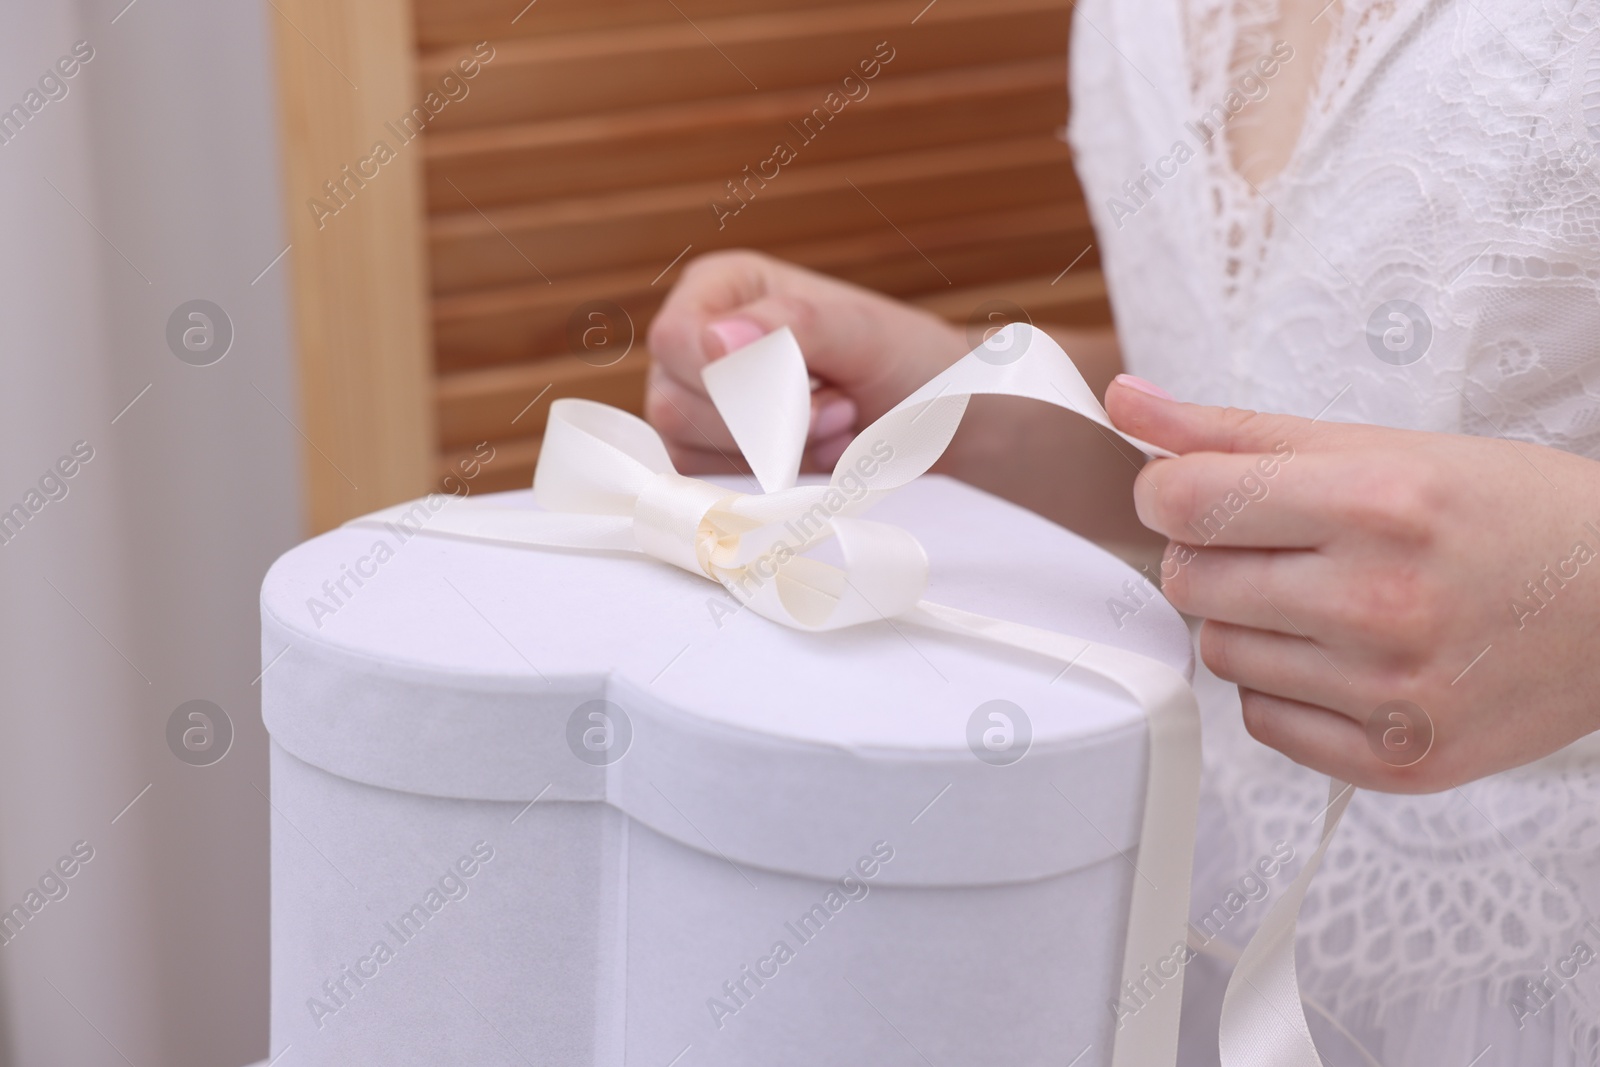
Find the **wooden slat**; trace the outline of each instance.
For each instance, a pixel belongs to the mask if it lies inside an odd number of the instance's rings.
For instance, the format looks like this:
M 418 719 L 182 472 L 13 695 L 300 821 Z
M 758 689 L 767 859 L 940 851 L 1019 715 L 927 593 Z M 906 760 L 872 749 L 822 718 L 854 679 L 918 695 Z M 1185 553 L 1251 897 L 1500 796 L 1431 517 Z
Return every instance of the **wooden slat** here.
M 479 474 L 466 485 L 472 495 L 530 488 L 541 442 L 536 438 L 518 438 L 493 443 L 494 451 L 490 462 L 480 464 Z M 440 456 L 435 465 L 435 491 L 460 493 L 463 482 L 459 475 L 461 465 L 475 458 L 472 449 L 446 451 Z
M 494 56 L 467 86 L 467 96 L 445 106 L 429 124 L 435 132 L 637 107 L 646 102 L 661 103 L 753 94 L 843 79 L 872 57 L 881 41 L 888 45 L 882 55 L 893 56 L 879 77 L 1028 58 L 1056 58 L 1064 56 L 1069 14 L 1058 0 L 988 0 L 984 4 L 940 2 L 912 26 L 901 2 L 894 0 L 820 9 L 809 8 L 690 21 L 680 18 L 639 26 L 610 26 L 599 31 L 512 39 L 493 38 Z M 470 51 L 459 44 L 425 55 L 419 60 L 417 98 L 433 88 Z
M 427 195 L 430 212 L 450 212 L 635 187 L 709 179 L 713 185 L 740 178 L 743 167 L 758 167 L 782 143 L 797 152 L 796 166 L 927 149 L 950 144 L 1024 136 L 1057 125 L 1066 111 L 1059 57 L 885 79 L 834 117 L 807 129 L 797 125 L 830 91 L 825 86 L 652 107 L 594 116 L 429 136 L 425 142 Z
M 629 262 L 663 271 L 688 245 L 700 250 L 738 245 L 768 246 L 809 237 L 912 223 L 949 213 L 951 205 L 979 203 L 998 208 L 1044 203 L 1075 194 L 1067 147 L 1050 137 L 1032 137 L 828 164 L 782 172 L 736 217 L 719 222 L 710 205 L 717 190 L 699 182 L 435 217 L 429 223 L 430 253 L 436 294 L 557 276 L 569 276 Z
M 665 284 L 653 287 L 640 271 L 609 271 L 566 279 L 549 286 L 540 285 L 476 292 L 435 299 L 434 305 L 440 342 L 437 357 L 439 373 L 446 374 L 567 354 L 572 347 L 568 334 L 569 322 L 591 301 L 603 300 L 615 303 L 629 316 L 634 337 L 643 337 L 647 324 L 667 292 Z
M 916 295 L 939 283 L 922 254 L 933 259 L 957 287 L 1005 276 L 1063 269 L 1094 241 L 1083 205 L 1069 200 L 1015 210 L 931 219 L 903 227 L 903 234 L 885 225 L 844 235 L 769 248 L 777 257 L 898 296 Z M 640 335 L 665 293 L 665 284 L 651 285 L 645 271 L 625 270 L 584 275 L 547 285 L 540 283 L 437 297 L 433 302 L 439 366 L 443 372 L 564 352 L 568 317 L 585 301 L 609 299 L 626 309 Z M 1099 259 L 1090 251 L 1076 269 L 1093 270 Z
M 418 46 L 426 53 L 483 40 L 501 40 L 620 29 L 663 22 L 687 22 L 704 27 L 706 22 L 728 16 L 803 11 L 815 22 L 833 19 L 859 5 L 809 3 L 805 0 L 674 0 L 670 5 L 658 0 L 538 0 L 534 5 L 522 0 L 413 0 Z M 900 0 L 892 5 L 902 27 L 918 25 L 932 17 L 932 7 L 974 11 L 989 7 L 1005 10 L 993 0 L 939 0 L 936 6 L 924 0 Z M 1056 10 L 1067 11 L 1067 4 L 1058 1 Z
M 936 260 L 954 287 L 973 285 L 981 281 L 1067 268 L 1082 253 L 1073 269 L 1098 270 L 1099 259 L 1093 248 L 1094 235 L 1082 202 L 1065 199 L 1057 203 L 1038 205 L 1001 213 L 933 219 L 907 228 L 905 236 L 883 230 L 776 248 L 777 255 L 903 299 L 928 291 L 926 265 L 919 255 L 905 253 L 893 245 L 894 240 L 908 241 Z
M 1106 292 L 1103 276 L 1099 271 L 1072 271 L 1057 280 L 1049 276 L 1002 281 L 962 289 L 931 293 L 911 301 L 918 306 L 956 322 L 965 322 L 975 307 L 988 301 L 1005 300 L 1021 306 L 1035 323 L 1076 323 L 1085 307 L 1098 307 L 1104 300 Z
M 297 359 L 301 384 L 299 428 L 303 432 L 309 526 L 316 533 L 354 516 L 419 494 L 432 482 L 434 441 L 420 171 L 422 152 L 404 150 L 335 217 L 318 221 L 306 206 L 309 199 L 322 196 L 322 184 L 365 155 L 384 120 L 413 101 L 414 49 L 406 6 L 382 0 L 278 0 L 269 16 L 275 28 L 290 251 L 285 267 L 291 273 Z
M 809 6 L 802 0 L 673 0 L 677 10 L 657 0 L 537 0 L 537 4 L 522 0 L 414 0 L 418 44 L 425 51 L 488 39 L 494 40 L 616 28 L 686 18 L 699 20 L 754 11 L 777 11 Z
M 542 434 L 551 401 L 576 394 L 630 410 L 639 411 L 647 360 L 642 341 L 615 364 L 599 368 L 570 355 L 517 365 L 441 376 L 435 393 L 443 448 L 448 452 L 466 449 L 483 440 L 500 441 Z

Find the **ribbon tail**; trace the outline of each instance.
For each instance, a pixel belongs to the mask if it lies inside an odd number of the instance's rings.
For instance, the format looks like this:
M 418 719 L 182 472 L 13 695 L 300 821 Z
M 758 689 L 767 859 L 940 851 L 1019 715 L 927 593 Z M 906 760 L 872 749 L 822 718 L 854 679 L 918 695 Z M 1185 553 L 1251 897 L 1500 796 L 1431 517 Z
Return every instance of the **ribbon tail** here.
M 1304 897 L 1354 793 L 1353 785 L 1330 779 L 1330 802 L 1325 812 L 1320 842 L 1305 866 L 1272 907 L 1241 954 L 1224 994 L 1219 1031 L 1220 1062 L 1225 1067 L 1324 1067 L 1308 1027 L 1299 990 L 1294 952 L 1297 921 Z
M 1201 770 L 1200 721 L 1197 700 L 1185 677 L 1165 664 L 1126 650 L 924 601 L 901 618 L 942 631 L 976 637 L 1040 654 L 1108 680 L 1132 696 L 1146 713 L 1149 733 L 1146 791 L 1123 957 L 1122 981 L 1137 983 L 1176 951 L 1182 954 L 1187 938 L 1190 886 L 1196 834 Z M 1184 969 L 1180 966 L 1174 979 L 1161 973 L 1162 987 L 1138 1012 L 1119 1013 L 1111 1067 L 1149 1067 L 1176 1063 Z
M 627 515 L 583 514 L 538 511 L 461 501 L 457 498 L 436 494 L 352 519 L 343 525 L 393 530 L 403 542 L 419 532 L 508 545 L 639 552 L 633 533 L 633 519 Z

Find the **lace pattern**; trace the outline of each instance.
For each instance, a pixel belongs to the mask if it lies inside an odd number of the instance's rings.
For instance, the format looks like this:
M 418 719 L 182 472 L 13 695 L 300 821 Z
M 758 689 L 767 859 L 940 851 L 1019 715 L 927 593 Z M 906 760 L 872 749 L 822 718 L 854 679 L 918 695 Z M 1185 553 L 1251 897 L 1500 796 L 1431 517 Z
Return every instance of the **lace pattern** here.
M 1436 431 L 1499 435 L 1600 458 L 1600 5 L 1596 0 L 1337 0 L 1319 17 L 1330 20 L 1324 54 L 1293 59 L 1318 65 L 1298 142 L 1283 170 L 1253 186 L 1238 174 L 1224 136 L 1199 145 L 1190 127 L 1268 49 L 1280 16 L 1276 0 L 1080 0 L 1071 62 L 1074 112 L 1068 132 L 1093 215 L 1128 368 L 1190 400 Z M 1390 1054 L 1367 1045 L 1384 1065 L 1450 1063 L 1458 1042 L 1468 1063 L 1489 1041 L 1483 1063 L 1600 1064 L 1600 961 L 1584 967 L 1528 1019 L 1513 1010 L 1518 994 L 1569 958 L 1580 941 L 1600 955 L 1600 762 L 1588 745 L 1437 797 L 1358 795 L 1301 917 L 1302 974 L 1308 995 Z M 1207 900 L 1280 839 L 1308 849 L 1327 782 L 1248 739 L 1224 686 L 1208 712 L 1207 779 L 1219 848 L 1203 849 L 1195 901 Z M 1196 146 L 1194 160 L 1132 204 L 1127 186 L 1179 139 Z M 1258 911 L 1226 935 L 1240 944 L 1260 918 Z
M 1577 750 L 1449 792 L 1419 797 L 1358 792 L 1305 902 L 1300 921 L 1301 983 L 1308 996 L 1356 1029 L 1378 1034 L 1367 1047 L 1401 1040 L 1415 1024 L 1448 1020 L 1466 1064 L 1489 1043 L 1501 1049 L 1487 1064 L 1600 1063 L 1600 957 L 1583 963 L 1587 950 L 1600 951 L 1600 762 Z M 1213 677 L 1206 721 L 1207 805 L 1221 825 L 1207 840 L 1196 876 L 1196 910 L 1237 879 L 1251 857 L 1268 854 L 1279 842 L 1291 842 L 1302 857 L 1311 849 L 1327 797 L 1325 780 L 1251 741 L 1239 725 L 1237 697 Z M 1511 1041 L 1536 1025 L 1568 1059 L 1515 1055 Z M 1264 904 L 1227 931 L 1228 940 L 1241 945 L 1266 911 Z M 1450 1057 L 1394 1058 L 1378 1054 L 1384 1065 L 1454 1062 Z

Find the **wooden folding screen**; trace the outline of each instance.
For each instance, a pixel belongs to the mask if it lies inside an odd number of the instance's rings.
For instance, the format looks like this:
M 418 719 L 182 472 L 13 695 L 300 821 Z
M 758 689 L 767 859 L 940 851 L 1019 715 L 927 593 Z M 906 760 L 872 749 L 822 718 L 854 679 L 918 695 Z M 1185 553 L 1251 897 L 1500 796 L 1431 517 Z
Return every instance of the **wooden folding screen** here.
M 527 485 L 550 401 L 574 394 L 641 409 L 649 318 L 689 258 L 718 248 L 753 247 L 876 288 L 963 322 L 988 300 L 1011 300 L 1040 322 L 1108 320 L 1092 236 L 1059 131 L 1064 121 L 1069 0 L 900 0 L 827 5 L 799 0 L 535 0 L 414 0 L 408 12 L 395 0 L 276 0 L 284 94 L 288 177 L 314 526 L 430 488 L 487 440 L 495 455 L 471 483 L 475 491 Z M 391 159 L 372 160 L 373 141 L 388 141 Z M 372 177 L 359 186 L 345 178 L 344 164 Z

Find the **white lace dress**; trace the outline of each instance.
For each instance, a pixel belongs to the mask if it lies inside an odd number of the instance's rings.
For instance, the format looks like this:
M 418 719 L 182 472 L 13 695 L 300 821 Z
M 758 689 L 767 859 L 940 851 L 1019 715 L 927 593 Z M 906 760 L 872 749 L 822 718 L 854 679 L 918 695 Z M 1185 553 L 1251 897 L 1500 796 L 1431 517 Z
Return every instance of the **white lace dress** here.
M 1271 0 L 1078 0 L 1071 58 L 1073 113 L 1069 134 L 1094 217 L 1128 368 L 1188 400 L 1437 431 L 1496 434 L 1600 457 L 1600 0 L 1343 0 L 1325 10 L 1326 51 L 1256 67 L 1273 48 Z M 1594 737 L 1535 765 L 1425 798 L 1359 793 L 1309 896 L 1300 925 L 1299 962 L 1315 1034 L 1330 1067 L 1527 1067 L 1600 1064 L 1600 759 Z M 1205 678 L 1207 793 L 1193 910 L 1198 924 L 1280 840 L 1309 853 L 1327 781 L 1257 744 L 1242 731 L 1233 687 Z M 1203 138 L 1231 104 L 1248 107 L 1292 63 L 1316 63 L 1311 102 L 1297 146 L 1279 174 L 1252 186 L 1236 172 L 1223 137 Z M 1226 968 L 1201 960 L 1191 966 L 1184 1064 L 1215 1063 L 1215 1013 Z M 1241 945 L 1267 909 L 1249 887 L 1219 941 Z

